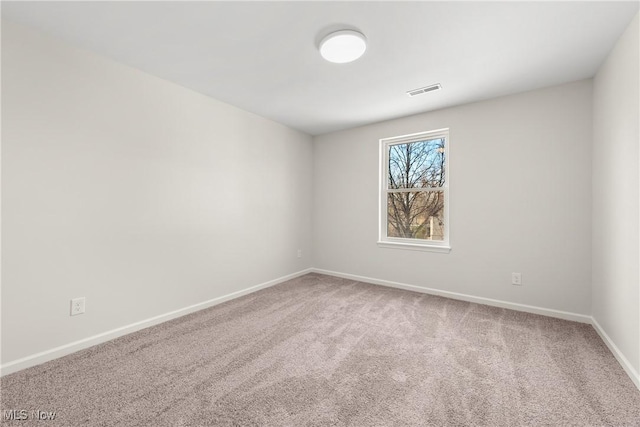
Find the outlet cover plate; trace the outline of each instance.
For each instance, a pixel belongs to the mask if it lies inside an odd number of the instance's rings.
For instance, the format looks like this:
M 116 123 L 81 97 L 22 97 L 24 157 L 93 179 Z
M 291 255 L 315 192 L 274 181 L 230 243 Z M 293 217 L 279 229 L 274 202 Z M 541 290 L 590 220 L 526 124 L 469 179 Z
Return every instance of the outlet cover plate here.
M 512 285 L 522 286 L 522 280 L 521 273 L 512 273 Z
M 85 300 L 84 296 L 79 298 L 75 298 L 71 300 L 71 304 L 70 315 L 73 316 L 85 313 Z

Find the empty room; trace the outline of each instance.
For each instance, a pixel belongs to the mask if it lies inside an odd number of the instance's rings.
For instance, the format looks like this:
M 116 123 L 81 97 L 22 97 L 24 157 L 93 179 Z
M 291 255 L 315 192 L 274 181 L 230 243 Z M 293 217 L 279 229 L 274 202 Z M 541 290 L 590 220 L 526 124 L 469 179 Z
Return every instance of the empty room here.
M 1 254 L 0 425 L 22 426 L 640 426 L 640 1 L 502 2 L 177 1 L 1 2 Z

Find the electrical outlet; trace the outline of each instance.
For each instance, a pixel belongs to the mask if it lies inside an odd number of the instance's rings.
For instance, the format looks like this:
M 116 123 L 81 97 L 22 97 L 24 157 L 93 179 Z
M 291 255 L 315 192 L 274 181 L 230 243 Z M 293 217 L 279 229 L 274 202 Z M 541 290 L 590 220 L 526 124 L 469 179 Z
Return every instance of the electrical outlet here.
M 512 273 L 512 285 L 518 285 L 518 286 L 522 285 L 522 280 L 521 273 Z
M 76 298 L 71 300 L 71 306 L 70 315 L 72 316 L 81 314 L 85 313 L 85 297 L 80 297 L 82 298 Z
M 302 251 L 303 250 L 299 249 L 297 251 L 297 258 L 302 258 Z

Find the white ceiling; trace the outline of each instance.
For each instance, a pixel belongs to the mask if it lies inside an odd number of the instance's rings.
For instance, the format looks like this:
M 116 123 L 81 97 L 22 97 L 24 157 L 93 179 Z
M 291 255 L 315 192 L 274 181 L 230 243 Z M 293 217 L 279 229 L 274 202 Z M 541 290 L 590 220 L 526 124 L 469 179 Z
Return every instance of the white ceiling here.
M 71 43 L 244 109 L 314 135 L 435 109 L 592 77 L 638 9 L 639 2 L 235 2 L 10 2 L 2 1 L 2 18 L 38 28 Z M 317 49 L 317 41 L 330 31 L 341 28 L 352 28 L 362 31 L 369 40 L 368 50 L 360 60 L 347 64 L 332 64 L 321 59 Z M 443 90 L 410 98 L 405 91 L 441 82 Z

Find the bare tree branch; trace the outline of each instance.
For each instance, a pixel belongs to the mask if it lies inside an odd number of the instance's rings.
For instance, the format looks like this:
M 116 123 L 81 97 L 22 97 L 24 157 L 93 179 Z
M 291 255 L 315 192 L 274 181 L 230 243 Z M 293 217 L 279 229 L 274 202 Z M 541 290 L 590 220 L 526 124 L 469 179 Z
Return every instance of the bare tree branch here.
M 420 141 L 410 143 L 393 145 L 389 146 L 388 184 L 390 190 L 399 189 L 416 189 L 416 192 L 388 192 L 387 213 L 390 237 L 421 238 L 430 226 L 430 218 L 435 216 L 441 224 L 440 216 L 444 208 L 444 193 L 439 191 L 425 191 L 420 189 L 442 187 L 445 183 L 445 171 L 446 163 L 444 145 L 444 138 Z

